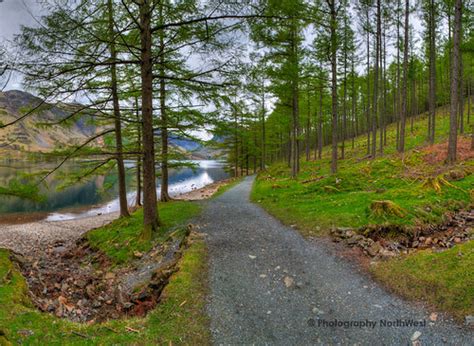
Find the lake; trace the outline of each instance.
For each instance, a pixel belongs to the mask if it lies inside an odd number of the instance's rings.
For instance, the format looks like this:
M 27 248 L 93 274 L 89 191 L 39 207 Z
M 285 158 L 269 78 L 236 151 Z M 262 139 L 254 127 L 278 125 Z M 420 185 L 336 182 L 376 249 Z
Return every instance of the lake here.
M 88 180 L 63 189 L 58 189 L 62 182 L 60 175 L 77 170 L 77 164 L 69 163 L 61 168 L 61 173 L 55 174 L 48 179 L 46 186 L 42 187 L 42 193 L 45 197 L 44 201 L 40 202 L 5 196 L 0 196 L 0 220 L 3 215 L 18 213 L 49 213 L 47 219 L 52 221 L 65 220 L 119 211 L 117 180 L 115 170 L 107 175 L 96 176 Z M 195 168 L 186 167 L 175 169 L 171 169 L 169 177 L 170 181 L 169 190 L 172 197 L 204 186 L 229 177 L 223 162 L 212 160 L 196 160 L 186 162 L 195 164 Z M 55 164 L 43 164 L 24 162 L 0 163 L 0 185 L 6 186 L 10 180 L 24 173 L 33 174 L 53 168 Z M 127 198 L 130 205 L 134 205 L 136 197 L 136 186 L 134 172 L 129 172 L 127 176 Z M 125 162 L 126 167 L 130 170 L 134 167 L 134 162 Z M 157 178 L 157 190 L 159 194 L 160 182 Z

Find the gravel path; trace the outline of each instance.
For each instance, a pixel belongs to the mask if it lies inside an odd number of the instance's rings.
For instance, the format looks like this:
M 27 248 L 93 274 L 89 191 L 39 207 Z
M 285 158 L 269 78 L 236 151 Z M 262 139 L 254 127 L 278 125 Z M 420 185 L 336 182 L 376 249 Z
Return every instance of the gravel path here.
M 35 253 L 43 251 L 53 244 L 61 243 L 65 244 L 76 241 L 81 235 L 89 230 L 103 226 L 118 217 L 118 213 L 110 213 L 97 216 L 64 221 L 40 221 L 31 223 L 10 225 L 0 225 L 0 248 L 7 248 L 26 255 L 31 255 Z
M 198 221 L 202 231 L 206 232 L 210 254 L 210 285 L 211 291 L 208 307 L 213 337 L 215 344 L 282 344 L 286 345 L 327 344 L 340 344 L 409 345 L 414 334 L 422 333 L 414 344 L 431 345 L 445 344 L 462 345 L 474 345 L 474 333 L 458 326 L 441 316 L 431 325 L 429 319 L 430 312 L 400 299 L 388 293 L 368 278 L 358 272 L 357 268 L 348 262 L 337 257 L 323 244 L 306 242 L 296 231 L 283 225 L 258 206 L 250 203 L 248 198 L 254 178 L 247 178 L 241 183 L 217 198 L 209 201 L 206 209 Z M 336 320 L 350 322 L 368 321 L 376 323 L 375 327 L 326 327 L 325 322 L 332 323 Z M 425 326 L 397 327 L 381 326 L 381 320 L 394 322 L 398 319 L 420 321 L 427 321 Z

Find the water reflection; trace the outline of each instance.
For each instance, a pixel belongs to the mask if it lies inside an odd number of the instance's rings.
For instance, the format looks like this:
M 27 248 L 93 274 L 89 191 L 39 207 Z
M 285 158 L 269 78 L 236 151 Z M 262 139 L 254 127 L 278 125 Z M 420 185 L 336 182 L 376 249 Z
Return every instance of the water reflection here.
M 53 176 L 48 182 L 49 189 L 43 191 L 46 196 L 46 201 L 39 203 L 12 197 L 0 196 L 0 214 L 24 212 L 52 212 L 47 219 L 52 220 L 64 220 L 119 211 L 118 194 L 115 173 L 105 176 L 98 176 L 94 180 L 74 185 L 58 192 L 56 188 L 61 182 Z M 212 160 L 203 160 L 201 161 L 191 161 L 197 165 L 195 169 L 188 168 L 174 169 L 170 171 L 170 195 L 174 196 L 197 189 L 214 182 L 225 179 L 229 176 L 221 162 Z M 33 173 L 52 168 L 47 165 L 30 165 L 18 163 L 14 167 L 5 165 L 0 167 L 0 185 L 7 185 L 9 180 L 20 173 Z M 129 190 L 135 190 L 134 175 L 130 174 L 127 178 L 127 186 Z M 136 198 L 135 191 L 128 193 L 127 198 L 130 205 L 134 205 Z M 65 170 L 74 170 L 74 164 L 65 167 Z M 126 167 L 133 168 L 133 162 L 127 162 Z M 160 187 L 158 179 L 157 186 L 158 193 Z M 87 210 L 78 212 L 78 208 Z M 111 187 L 104 191 L 105 186 Z

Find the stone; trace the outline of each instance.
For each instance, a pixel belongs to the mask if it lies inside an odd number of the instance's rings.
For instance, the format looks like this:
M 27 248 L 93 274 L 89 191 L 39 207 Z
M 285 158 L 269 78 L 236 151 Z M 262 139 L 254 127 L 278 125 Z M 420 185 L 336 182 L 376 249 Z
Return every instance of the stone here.
M 143 257 L 143 253 L 142 253 L 139 251 L 134 251 L 133 255 L 135 255 L 133 256 L 137 258 L 141 258 Z
M 431 313 L 429 317 L 430 321 L 434 322 L 437 321 L 438 315 L 438 314 L 434 312 L 432 313 Z
M 379 242 L 374 242 L 371 246 L 367 248 L 367 250 L 368 254 L 372 257 L 374 257 L 379 253 L 382 248 L 382 247 Z
M 425 241 L 424 240 L 424 245 L 428 246 L 432 244 L 432 239 L 431 237 L 427 237 Z
M 415 331 L 413 335 L 411 336 L 411 340 L 412 342 L 416 342 L 420 337 L 423 334 L 419 331 Z
M 111 280 L 115 278 L 115 274 L 111 272 L 109 272 L 105 274 L 105 279 L 107 280 Z
M 128 310 L 129 309 L 133 307 L 134 305 L 133 303 L 129 302 L 125 302 L 123 305 L 124 308 Z
M 256 256 L 252 255 L 248 255 L 250 259 L 256 259 Z
M 474 326 L 474 315 L 469 315 L 465 317 L 465 324 L 468 326 Z
M 455 237 L 454 239 L 454 243 L 458 244 L 462 242 L 462 239 L 458 237 Z
M 292 286 L 293 286 L 294 283 L 294 279 L 288 276 L 285 276 L 283 280 L 286 287 L 288 288 Z

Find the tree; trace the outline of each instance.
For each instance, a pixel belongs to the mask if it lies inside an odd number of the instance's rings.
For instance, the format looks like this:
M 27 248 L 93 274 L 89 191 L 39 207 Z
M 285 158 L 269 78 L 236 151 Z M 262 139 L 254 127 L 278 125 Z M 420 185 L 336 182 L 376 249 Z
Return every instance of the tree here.
M 457 123 L 457 115 L 459 98 L 460 70 L 460 65 L 461 55 L 460 51 L 461 39 L 462 17 L 462 0 L 455 0 L 454 7 L 454 23 L 453 42 L 451 66 L 451 93 L 450 116 L 450 125 L 447 158 L 447 163 L 453 163 L 456 161 L 457 151 L 457 132 L 458 128 Z
M 403 71 L 402 94 L 402 105 L 401 116 L 399 141 L 398 150 L 400 153 L 404 153 L 405 149 L 405 137 L 406 119 L 408 115 L 408 90 L 407 92 L 408 84 L 408 74 L 409 52 L 409 22 L 410 4 L 409 0 L 405 0 L 405 11 L 404 34 L 403 61 Z

